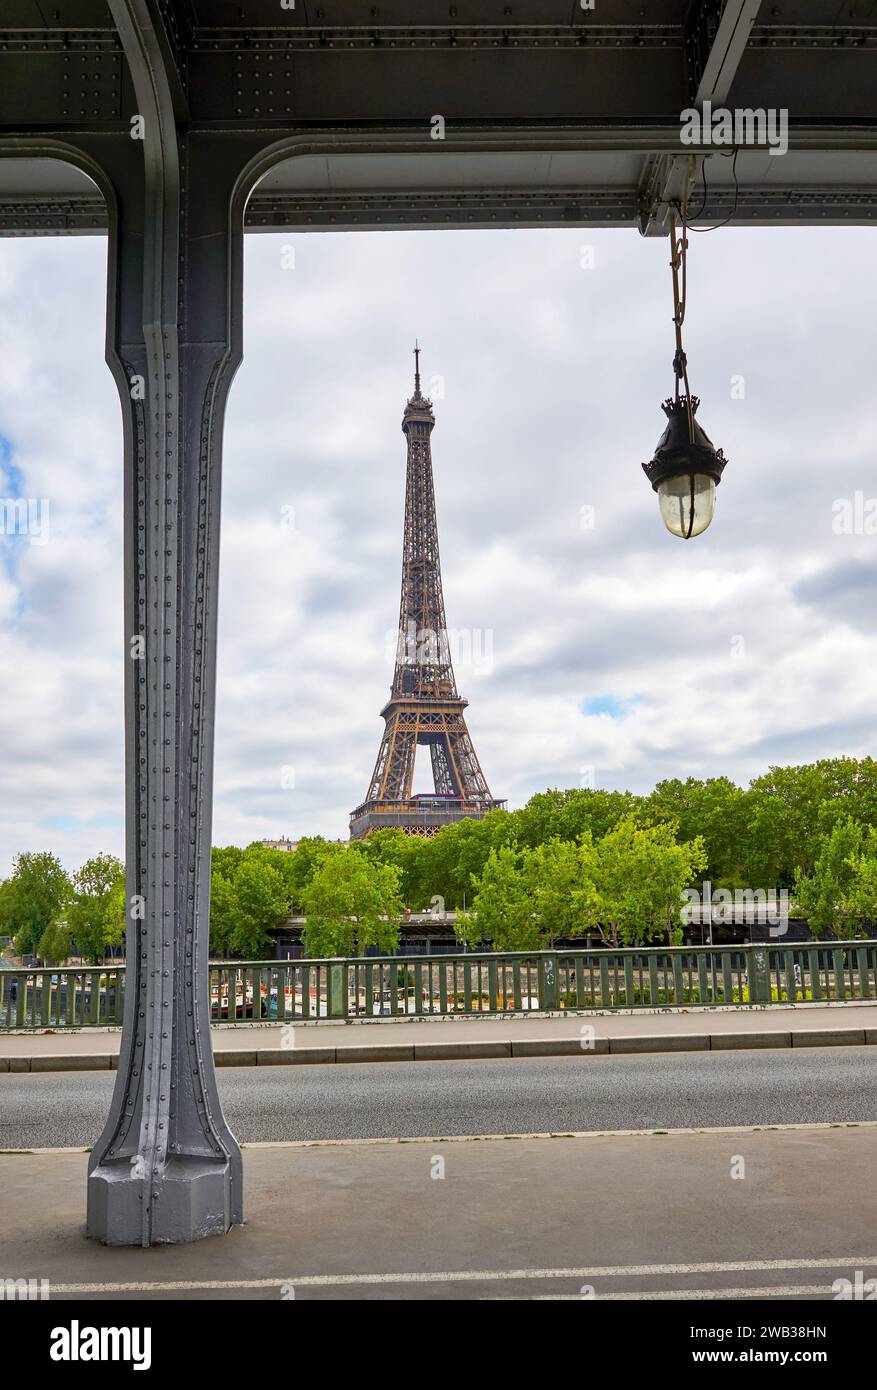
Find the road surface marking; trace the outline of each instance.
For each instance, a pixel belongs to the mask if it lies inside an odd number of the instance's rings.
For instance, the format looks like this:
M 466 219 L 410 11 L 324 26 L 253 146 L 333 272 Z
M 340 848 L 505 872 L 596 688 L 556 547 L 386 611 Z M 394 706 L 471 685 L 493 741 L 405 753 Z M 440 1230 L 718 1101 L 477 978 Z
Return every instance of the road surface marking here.
M 851 1269 L 877 1265 L 877 1256 L 849 1255 L 843 1257 L 805 1258 L 676 1264 L 455 1271 L 412 1271 L 393 1273 L 302 1275 L 281 1275 L 260 1279 L 153 1281 L 102 1283 L 52 1283 L 52 1294 L 77 1294 L 107 1292 L 139 1292 L 208 1289 L 256 1289 L 288 1284 L 298 1288 L 361 1285 L 452 1283 L 556 1279 L 584 1279 L 622 1277 L 641 1277 L 783 1270 L 844 1268 Z
M 665 1290 L 637 1292 L 630 1291 L 604 1294 L 595 1292 L 592 1298 L 584 1299 L 581 1294 L 551 1294 L 535 1295 L 531 1301 L 691 1301 L 708 1300 L 783 1297 L 781 1298 L 823 1296 L 832 1292 L 830 1285 L 793 1285 L 789 1286 L 775 1285 L 756 1287 L 747 1286 L 735 1288 Z M 508 1298 L 496 1301 L 514 1301 Z
M 244 1150 L 400 1145 L 442 1144 L 513 1140 L 572 1139 L 699 1136 L 843 1130 L 867 1130 L 877 1128 L 876 1121 L 841 1121 L 725 1126 L 708 1126 L 668 1129 L 566 1131 L 504 1133 L 500 1132 L 461 1135 L 318 1139 L 289 1141 L 242 1141 L 240 1147 Z M 46 1146 L 22 1148 L 0 1148 L 0 1157 L 35 1156 L 54 1154 L 80 1154 L 92 1152 L 90 1148 L 82 1146 Z

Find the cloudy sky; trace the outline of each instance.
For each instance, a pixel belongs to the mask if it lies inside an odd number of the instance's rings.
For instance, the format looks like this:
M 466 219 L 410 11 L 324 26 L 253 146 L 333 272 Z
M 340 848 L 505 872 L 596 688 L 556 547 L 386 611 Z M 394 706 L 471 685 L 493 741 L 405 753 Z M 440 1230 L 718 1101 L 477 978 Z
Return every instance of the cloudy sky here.
M 261 836 L 345 835 L 348 813 L 363 798 L 381 733 L 399 591 L 405 454 L 400 417 L 411 386 L 414 336 L 437 417 L 433 446 L 446 605 L 471 732 L 492 792 L 516 807 L 545 786 L 651 787 L 660 777 L 726 773 L 743 782 L 772 764 L 875 751 L 877 542 L 868 525 L 877 495 L 877 296 L 873 230 L 720 230 L 691 238 L 686 346 L 703 425 L 729 458 L 712 529 L 688 544 L 666 534 L 639 461 L 650 457 L 664 424 L 659 402 L 672 390 L 673 337 L 668 245 L 628 231 L 539 231 L 252 236 L 247 240 L 245 359 L 232 390 L 226 431 L 214 843 L 246 843 Z M 0 498 L 31 499 L 30 536 L 0 534 L 0 874 L 19 850 L 53 848 L 70 867 L 100 849 L 122 853 L 121 427 L 115 388 L 103 361 L 105 242 L 97 238 L 0 240 Z M 416 788 L 429 786 L 419 762 Z

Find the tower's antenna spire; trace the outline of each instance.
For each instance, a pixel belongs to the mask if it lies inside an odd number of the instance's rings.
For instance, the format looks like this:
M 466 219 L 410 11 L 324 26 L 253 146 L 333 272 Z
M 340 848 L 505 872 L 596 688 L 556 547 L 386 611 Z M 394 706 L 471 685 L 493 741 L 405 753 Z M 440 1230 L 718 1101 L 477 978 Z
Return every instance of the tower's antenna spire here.
M 419 345 L 416 339 L 414 348 L 415 364 L 415 385 L 414 396 L 418 398 L 421 396 L 420 375 L 419 359 L 420 351 Z

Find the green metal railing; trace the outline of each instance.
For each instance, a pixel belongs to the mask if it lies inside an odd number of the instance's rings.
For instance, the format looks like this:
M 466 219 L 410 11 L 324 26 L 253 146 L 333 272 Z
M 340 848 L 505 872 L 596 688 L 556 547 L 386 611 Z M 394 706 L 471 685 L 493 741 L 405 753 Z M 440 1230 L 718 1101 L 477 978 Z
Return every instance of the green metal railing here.
M 31 1028 L 36 1029 L 116 1026 L 122 1023 L 124 966 L 102 967 L 70 967 L 46 969 L 0 969 L 0 1030 Z
M 291 1022 L 312 1020 L 493 1014 L 572 1010 L 662 1008 L 867 1000 L 877 1000 L 877 941 L 781 946 L 765 943 L 737 946 L 612 949 L 343 959 L 212 963 L 209 968 L 212 1022 Z M 0 969 L 0 1030 L 116 1026 L 122 1022 L 124 966 L 41 969 Z

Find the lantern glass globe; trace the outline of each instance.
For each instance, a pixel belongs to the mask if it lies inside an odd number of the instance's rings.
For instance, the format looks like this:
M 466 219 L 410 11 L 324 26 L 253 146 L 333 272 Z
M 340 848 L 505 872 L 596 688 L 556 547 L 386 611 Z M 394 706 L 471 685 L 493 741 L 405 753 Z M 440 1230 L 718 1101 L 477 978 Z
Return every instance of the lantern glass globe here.
M 705 474 L 694 473 L 667 478 L 659 484 L 657 490 L 662 520 L 670 533 L 680 538 L 692 538 L 704 532 L 711 523 L 715 510 L 716 484 L 713 478 Z

